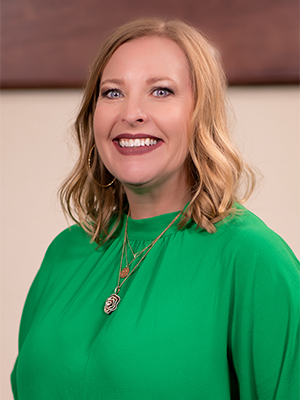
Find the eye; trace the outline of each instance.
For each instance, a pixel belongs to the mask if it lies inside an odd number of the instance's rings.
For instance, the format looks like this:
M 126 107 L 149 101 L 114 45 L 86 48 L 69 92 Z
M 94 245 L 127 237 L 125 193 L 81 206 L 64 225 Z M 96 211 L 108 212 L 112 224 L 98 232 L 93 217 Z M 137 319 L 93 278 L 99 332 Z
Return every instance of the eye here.
M 101 96 L 106 98 L 113 99 L 117 99 L 121 97 L 123 97 L 122 93 L 119 89 L 113 88 L 115 89 L 104 90 L 106 91 L 101 92 Z
M 158 88 L 155 88 L 152 93 L 155 97 L 166 97 L 170 95 L 170 94 L 174 94 L 172 90 L 168 88 L 162 87 Z

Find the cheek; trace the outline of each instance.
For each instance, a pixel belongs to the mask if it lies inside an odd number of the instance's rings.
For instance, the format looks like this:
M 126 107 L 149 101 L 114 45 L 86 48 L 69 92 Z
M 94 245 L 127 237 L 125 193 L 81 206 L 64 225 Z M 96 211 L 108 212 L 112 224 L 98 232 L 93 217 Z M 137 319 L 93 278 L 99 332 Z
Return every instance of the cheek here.
M 94 114 L 93 123 L 94 138 L 99 155 L 107 169 L 109 170 L 109 164 L 110 164 L 109 160 L 108 141 L 106 140 L 110 132 L 109 123 L 106 117 L 102 107 L 97 107 Z
M 177 127 L 176 134 L 176 140 L 177 150 L 181 160 L 185 160 L 187 157 L 189 153 L 189 135 L 190 117 L 190 113 L 184 112 L 180 113 L 182 114 L 178 113 L 178 118 L 173 124 L 175 130 Z
M 101 112 L 99 112 L 98 108 L 96 108 L 93 119 L 93 128 L 95 137 L 98 137 L 101 132 L 102 124 Z
M 171 123 L 172 125 L 172 129 L 174 133 L 174 138 L 175 136 L 176 140 L 183 148 L 182 150 L 186 149 L 188 146 L 188 131 L 190 123 L 190 113 L 188 113 L 183 110 L 178 110 L 176 117 L 174 117 Z
M 97 106 L 94 115 L 93 122 L 94 136 L 100 139 L 108 137 L 111 129 L 112 123 L 112 118 L 110 114 L 109 115 L 109 110 L 105 110 L 105 107 L 99 106 Z

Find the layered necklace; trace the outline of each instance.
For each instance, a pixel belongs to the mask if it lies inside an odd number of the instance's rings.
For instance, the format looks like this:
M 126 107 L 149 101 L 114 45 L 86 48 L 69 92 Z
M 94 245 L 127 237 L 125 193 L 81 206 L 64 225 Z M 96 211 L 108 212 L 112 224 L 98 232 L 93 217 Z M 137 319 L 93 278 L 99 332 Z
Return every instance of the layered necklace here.
M 125 230 L 122 251 L 119 270 L 117 286 L 116 287 L 113 294 L 110 295 L 105 302 L 104 311 L 106 314 L 110 314 L 116 310 L 119 303 L 121 299 L 118 294 L 121 288 L 126 281 L 140 265 L 150 251 L 156 243 L 164 234 L 175 222 L 181 214 L 181 210 L 165 229 L 147 246 L 143 249 L 135 253 L 134 253 L 128 237 L 128 224 L 129 212 L 128 212 L 125 226 Z M 132 255 L 133 259 L 128 263 L 127 247 L 127 243 Z M 141 257 L 135 266 L 134 266 L 130 272 L 130 266 L 140 257 Z M 123 263 L 124 253 L 126 260 L 126 266 L 122 269 Z M 121 278 L 123 280 L 121 283 Z

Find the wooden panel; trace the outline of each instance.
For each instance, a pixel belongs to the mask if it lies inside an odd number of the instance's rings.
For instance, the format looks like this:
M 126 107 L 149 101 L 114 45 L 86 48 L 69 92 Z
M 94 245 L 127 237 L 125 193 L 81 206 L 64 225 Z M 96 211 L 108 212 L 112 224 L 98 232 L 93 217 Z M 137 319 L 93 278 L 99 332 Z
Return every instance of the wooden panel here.
M 181 18 L 192 23 L 207 34 L 220 50 L 227 75 L 231 84 L 282 84 L 299 82 L 299 9 L 298 0 L 155 0 L 148 1 L 133 0 L 2 0 L 1 69 L 1 86 L 7 88 L 83 87 L 88 73 L 88 69 L 104 38 L 116 27 L 129 20 L 142 16 L 164 16 Z

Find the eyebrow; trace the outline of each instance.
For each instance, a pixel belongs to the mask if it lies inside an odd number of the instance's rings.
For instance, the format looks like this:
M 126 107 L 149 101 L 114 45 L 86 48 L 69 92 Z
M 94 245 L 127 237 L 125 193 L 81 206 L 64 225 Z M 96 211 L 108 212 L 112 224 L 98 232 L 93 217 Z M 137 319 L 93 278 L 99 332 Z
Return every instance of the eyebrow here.
M 165 76 L 161 76 L 163 77 L 154 77 L 147 79 L 146 83 L 148 84 L 152 84 L 156 83 L 160 81 L 170 81 L 174 83 L 175 83 L 175 81 L 169 77 Z M 108 83 L 113 84 L 121 85 L 124 84 L 124 81 L 119 79 L 106 79 L 100 83 L 100 86 L 102 86 Z
M 153 84 L 159 81 L 170 81 L 174 83 L 175 83 L 175 81 L 169 77 L 165 76 L 161 76 L 163 77 L 155 77 L 147 79 L 147 84 Z
M 111 83 L 115 84 L 120 85 L 124 83 L 123 80 L 117 79 L 107 79 L 103 81 L 100 84 L 100 86 L 105 85 L 103 84 Z

